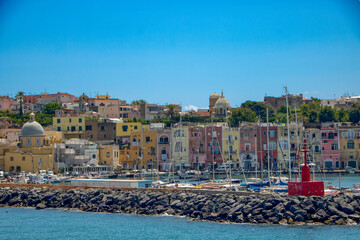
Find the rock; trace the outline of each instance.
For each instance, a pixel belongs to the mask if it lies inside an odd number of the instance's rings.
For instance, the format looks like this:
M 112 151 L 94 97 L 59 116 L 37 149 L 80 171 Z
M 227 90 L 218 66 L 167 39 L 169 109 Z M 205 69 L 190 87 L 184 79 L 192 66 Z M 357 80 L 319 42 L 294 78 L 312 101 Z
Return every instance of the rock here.
M 339 203 L 340 207 L 344 213 L 349 214 L 353 214 L 355 211 L 354 207 L 352 205 L 345 203 Z
M 289 211 L 295 214 L 296 211 L 301 210 L 299 207 L 295 206 L 291 206 L 289 210 L 291 210 Z
M 278 222 L 278 224 L 283 225 L 287 225 L 288 222 L 287 219 L 284 218 L 282 219 Z
M 301 215 L 299 214 L 295 216 L 294 220 L 298 222 L 304 222 L 305 220 L 305 218 Z
M 297 215 L 305 216 L 307 213 L 308 212 L 302 209 L 299 209 L 295 211 L 294 214 Z
M 267 202 L 263 204 L 263 208 L 264 210 L 268 210 L 272 209 L 273 205 L 272 203 L 268 202 Z
M 41 203 L 40 203 L 36 205 L 36 209 L 38 209 L 38 210 L 46 208 L 45 204 Z
M 292 224 L 294 222 L 293 218 L 289 217 L 288 222 L 288 224 Z
M 334 222 L 338 225 L 346 225 L 346 221 L 342 218 L 339 219 Z
M 316 214 L 317 215 L 319 216 L 321 220 L 324 220 L 328 218 L 330 216 L 324 211 L 326 210 L 321 209 L 317 211 Z

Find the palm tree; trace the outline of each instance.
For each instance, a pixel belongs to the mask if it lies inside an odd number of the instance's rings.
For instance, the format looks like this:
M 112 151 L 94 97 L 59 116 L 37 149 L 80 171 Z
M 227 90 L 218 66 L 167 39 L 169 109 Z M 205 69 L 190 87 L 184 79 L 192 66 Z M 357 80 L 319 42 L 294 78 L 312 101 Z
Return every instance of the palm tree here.
M 18 92 L 16 96 L 15 97 L 15 98 L 20 105 L 20 116 L 24 115 L 23 114 L 23 110 L 22 106 L 24 99 L 26 95 L 24 92 L 20 91 L 21 92 Z
M 174 104 L 171 104 L 166 106 L 167 107 L 166 111 L 166 115 L 171 118 L 175 116 L 176 114 L 177 116 L 177 111 L 175 109 L 176 106 Z

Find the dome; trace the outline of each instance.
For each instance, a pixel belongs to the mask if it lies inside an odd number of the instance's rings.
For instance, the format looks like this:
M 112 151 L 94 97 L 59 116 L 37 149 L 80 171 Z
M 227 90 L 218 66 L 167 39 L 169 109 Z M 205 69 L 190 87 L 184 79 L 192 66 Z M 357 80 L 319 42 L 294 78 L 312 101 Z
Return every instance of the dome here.
M 21 130 L 21 135 L 22 137 L 26 136 L 30 137 L 31 136 L 45 136 L 45 133 L 43 128 L 39 123 L 34 120 L 35 118 L 35 114 L 33 113 L 31 113 L 29 122 L 25 123 Z
M 211 98 L 220 98 L 220 95 L 215 92 L 211 94 L 210 97 Z
M 217 109 L 221 108 L 225 109 L 229 109 L 227 110 L 231 109 L 231 106 L 227 99 L 224 97 L 220 97 L 222 98 L 219 98 L 216 102 L 214 107 Z

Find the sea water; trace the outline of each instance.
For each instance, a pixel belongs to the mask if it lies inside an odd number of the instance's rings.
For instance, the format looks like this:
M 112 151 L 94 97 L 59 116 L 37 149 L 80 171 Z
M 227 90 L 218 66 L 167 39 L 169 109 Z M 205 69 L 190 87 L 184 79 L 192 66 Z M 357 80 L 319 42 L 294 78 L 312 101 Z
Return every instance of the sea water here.
M 55 239 L 133 239 L 194 239 L 198 240 L 205 239 L 224 239 L 228 240 L 233 239 L 254 239 L 258 240 L 273 239 L 284 239 L 288 240 L 297 239 L 359 239 L 360 233 L 360 226 L 321 226 L 317 225 L 307 226 L 256 225 L 246 224 L 226 224 L 202 221 L 191 221 L 186 218 L 175 217 L 171 216 L 149 216 L 118 214 L 90 213 L 64 210 L 62 209 L 52 209 L 36 210 L 32 208 L 0 208 L 0 239 L 38 239 L 42 240 Z

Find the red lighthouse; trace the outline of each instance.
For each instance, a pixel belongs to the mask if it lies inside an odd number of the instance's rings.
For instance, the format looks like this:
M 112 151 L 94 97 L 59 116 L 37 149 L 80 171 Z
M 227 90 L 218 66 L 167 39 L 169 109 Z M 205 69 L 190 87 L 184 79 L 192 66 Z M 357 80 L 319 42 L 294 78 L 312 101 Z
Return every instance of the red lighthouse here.
M 319 181 L 311 180 L 310 168 L 307 164 L 307 156 L 306 152 L 308 152 L 307 147 L 306 140 L 304 137 L 304 150 L 301 152 L 304 152 L 304 161 L 305 161 L 304 165 L 301 169 L 301 182 L 288 182 L 288 194 L 291 195 L 300 195 L 305 196 L 320 195 L 324 195 L 324 183 L 323 181 Z

